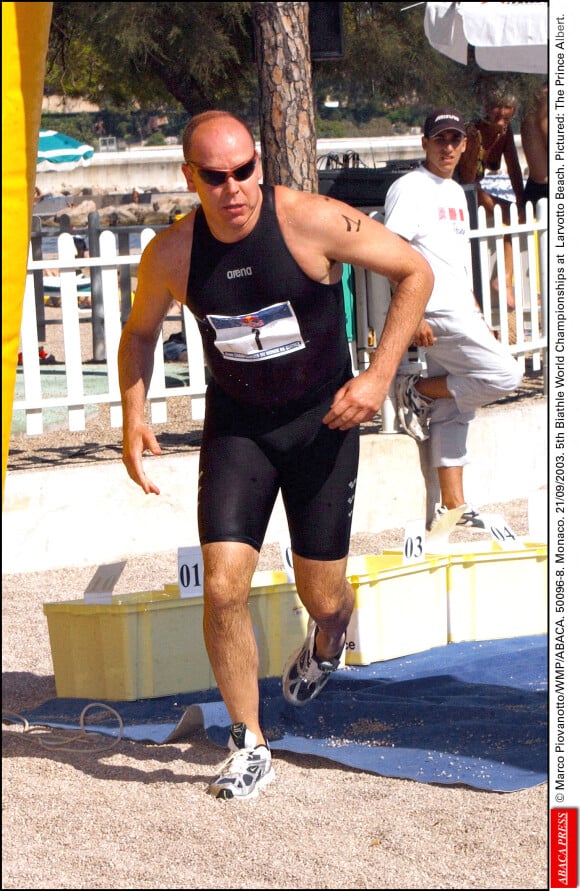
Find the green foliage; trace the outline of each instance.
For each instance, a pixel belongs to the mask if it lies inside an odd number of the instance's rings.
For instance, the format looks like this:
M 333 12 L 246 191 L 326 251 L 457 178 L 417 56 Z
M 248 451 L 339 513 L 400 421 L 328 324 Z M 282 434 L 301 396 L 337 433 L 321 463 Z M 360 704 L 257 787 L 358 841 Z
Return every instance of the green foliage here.
M 98 147 L 98 139 L 95 135 L 94 128 L 94 114 L 84 112 L 75 114 L 60 114 L 54 113 L 41 115 L 41 129 L 50 129 L 58 131 L 86 144 Z
M 181 108 L 192 114 L 212 106 L 239 107 L 240 96 L 246 102 L 256 91 L 256 76 L 251 64 L 250 3 L 230 3 L 54 2 L 47 61 L 46 87 L 48 91 L 87 98 L 102 106 L 112 105 L 118 108 Z
M 331 139 L 337 139 L 346 138 L 351 135 L 352 125 L 349 120 L 330 120 L 322 117 L 317 117 L 317 134 L 318 138 Z
M 424 32 L 424 3 L 411 7 L 408 2 L 347 2 L 343 3 L 345 59 L 313 63 L 313 80 L 318 112 L 321 116 L 324 102 L 328 96 L 345 104 L 351 112 L 353 124 L 359 127 L 386 113 L 397 130 L 407 126 L 422 126 L 428 109 L 440 105 L 454 105 L 470 120 L 481 111 L 481 94 L 488 83 L 499 78 L 520 98 L 520 108 L 525 107 L 533 94 L 545 80 L 544 76 L 510 73 L 496 74 L 482 71 L 476 64 L 472 52 L 467 65 L 455 62 L 435 50 L 429 45 Z M 518 129 L 519 114 L 514 129 Z
M 148 138 L 146 142 L 146 146 L 161 146 L 166 144 L 166 140 L 161 131 L 156 131 L 151 134 Z
M 334 97 L 347 102 L 350 108 L 360 108 L 359 115 L 368 117 L 369 110 L 364 111 L 362 107 L 373 101 L 384 110 L 411 105 L 421 101 L 426 105 L 447 103 L 456 97 L 455 88 L 462 90 L 464 84 L 458 83 L 456 68 L 465 67 L 457 65 L 431 48 L 426 40 L 423 23 L 424 11 L 423 5 L 409 9 L 409 3 L 381 3 L 358 2 L 343 4 L 345 36 L 345 59 L 337 61 L 315 63 L 314 82 L 319 96 L 319 89 L 337 91 Z
M 258 85 L 252 45 L 251 2 L 144 3 L 140 2 L 54 2 L 48 54 L 45 92 L 89 99 L 101 107 L 100 115 L 73 122 L 68 114 L 65 125 L 54 127 L 94 145 L 100 135 L 113 135 L 127 142 L 146 141 L 150 135 L 149 118 L 156 113 L 168 119 L 161 129 L 164 136 L 179 137 L 190 115 L 211 107 L 221 107 L 241 114 L 258 133 Z M 345 57 L 340 60 L 313 61 L 313 88 L 320 136 L 355 135 L 364 131 L 403 132 L 407 126 L 421 126 L 430 107 L 447 104 L 457 106 L 469 120 L 481 111 L 481 91 L 496 75 L 480 71 L 472 57 L 467 66 L 456 63 L 431 48 L 424 34 L 424 3 L 410 8 L 407 2 L 343 2 Z M 522 111 L 545 77 L 519 74 L 505 74 L 500 77 L 520 99 Z M 340 109 L 326 109 L 326 98 L 340 100 Z M 521 112 L 517 114 L 514 129 L 518 130 Z
M 45 113 L 41 115 L 41 128 L 57 130 L 98 149 L 100 136 L 115 136 L 119 142 L 120 146 L 143 143 L 160 145 L 165 143 L 166 138 L 173 136 L 180 142 L 182 133 L 190 117 L 186 112 L 177 110 L 166 110 L 156 109 L 143 111 L 137 110 L 121 111 L 103 107 L 99 112 L 85 112 L 73 114 Z M 162 113 L 164 122 L 157 136 L 151 129 L 155 116 Z M 157 141 L 151 142 L 150 138 L 155 135 Z

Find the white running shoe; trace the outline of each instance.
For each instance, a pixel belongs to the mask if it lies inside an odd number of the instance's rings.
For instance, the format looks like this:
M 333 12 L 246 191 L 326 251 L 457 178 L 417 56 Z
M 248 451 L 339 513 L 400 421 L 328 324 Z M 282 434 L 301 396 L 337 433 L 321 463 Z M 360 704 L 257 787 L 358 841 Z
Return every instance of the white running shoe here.
M 429 415 L 433 400 L 423 396 L 416 390 L 415 383 L 421 378 L 420 374 L 409 376 L 397 376 L 395 384 L 397 415 L 401 428 L 418 441 L 426 441 L 429 437 Z
M 288 660 L 283 671 L 282 680 L 283 695 L 288 702 L 295 706 L 302 706 L 316 698 L 327 683 L 331 674 L 339 668 L 346 640 L 337 656 L 331 659 L 319 659 L 314 653 L 315 643 L 318 627 L 311 618 L 308 624 L 307 635 L 304 643 Z
M 475 509 L 469 506 L 464 512 L 460 519 L 456 524 L 457 526 L 466 527 L 470 527 L 481 530 L 485 530 L 487 527 L 484 517 Z
M 232 753 L 220 766 L 219 773 L 207 788 L 207 792 L 220 800 L 239 799 L 252 799 L 257 797 L 261 788 L 267 785 L 276 778 L 272 763 L 271 753 L 267 745 L 256 746 L 256 737 L 242 722 L 231 725 L 228 747 Z
M 475 509 L 468 505 L 464 505 L 464 510 L 458 520 L 456 520 L 455 526 L 466 528 L 473 528 L 480 531 L 485 530 L 487 527 L 484 517 Z M 433 517 L 429 526 L 429 531 L 434 532 L 439 521 L 448 513 L 448 509 L 443 504 L 436 503 Z

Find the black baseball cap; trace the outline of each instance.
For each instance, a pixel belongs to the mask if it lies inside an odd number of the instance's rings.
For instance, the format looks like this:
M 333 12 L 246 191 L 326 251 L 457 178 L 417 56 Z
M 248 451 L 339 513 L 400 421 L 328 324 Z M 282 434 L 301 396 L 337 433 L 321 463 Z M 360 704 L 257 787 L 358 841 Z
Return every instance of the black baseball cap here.
M 446 130 L 455 130 L 465 137 L 466 133 L 466 127 L 463 119 L 460 113 L 456 110 L 452 108 L 437 108 L 431 112 L 425 121 L 424 130 L 424 134 L 426 138 L 431 138 Z

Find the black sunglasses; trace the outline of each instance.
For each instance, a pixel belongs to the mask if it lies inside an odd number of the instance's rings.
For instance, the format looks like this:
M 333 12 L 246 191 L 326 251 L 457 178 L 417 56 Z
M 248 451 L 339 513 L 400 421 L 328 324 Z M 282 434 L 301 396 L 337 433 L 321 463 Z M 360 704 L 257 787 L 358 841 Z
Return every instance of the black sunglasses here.
M 192 161 L 187 161 L 186 163 L 196 168 L 201 179 L 207 184 L 211 186 L 219 186 L 224 184 L 231 175 L 238 182 L 249 179 L 255 171 L 258 158 L 256 153 L 253 158 L 248 162 L 234 169 L 224 171 L 222 170 L 214 170 L 201 167 Z

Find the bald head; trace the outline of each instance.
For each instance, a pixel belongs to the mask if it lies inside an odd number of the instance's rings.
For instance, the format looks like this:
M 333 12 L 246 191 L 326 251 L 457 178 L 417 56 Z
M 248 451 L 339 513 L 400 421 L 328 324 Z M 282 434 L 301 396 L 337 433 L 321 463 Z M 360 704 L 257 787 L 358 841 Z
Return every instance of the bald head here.
M 252 146 L 254 146 L 254 136 L 246 123 L 235 115 L 229 112 L 220 110 L 210 110 L 194 116 L 189 122 L 184 130 L 182 144 L 184 157 L 187 161 L 191 159 L 191 153 L 196 142 L 196 137 L 203 135 L 204 139 L 219 135 L 225 137 L 239 138 L 246 134 Z

